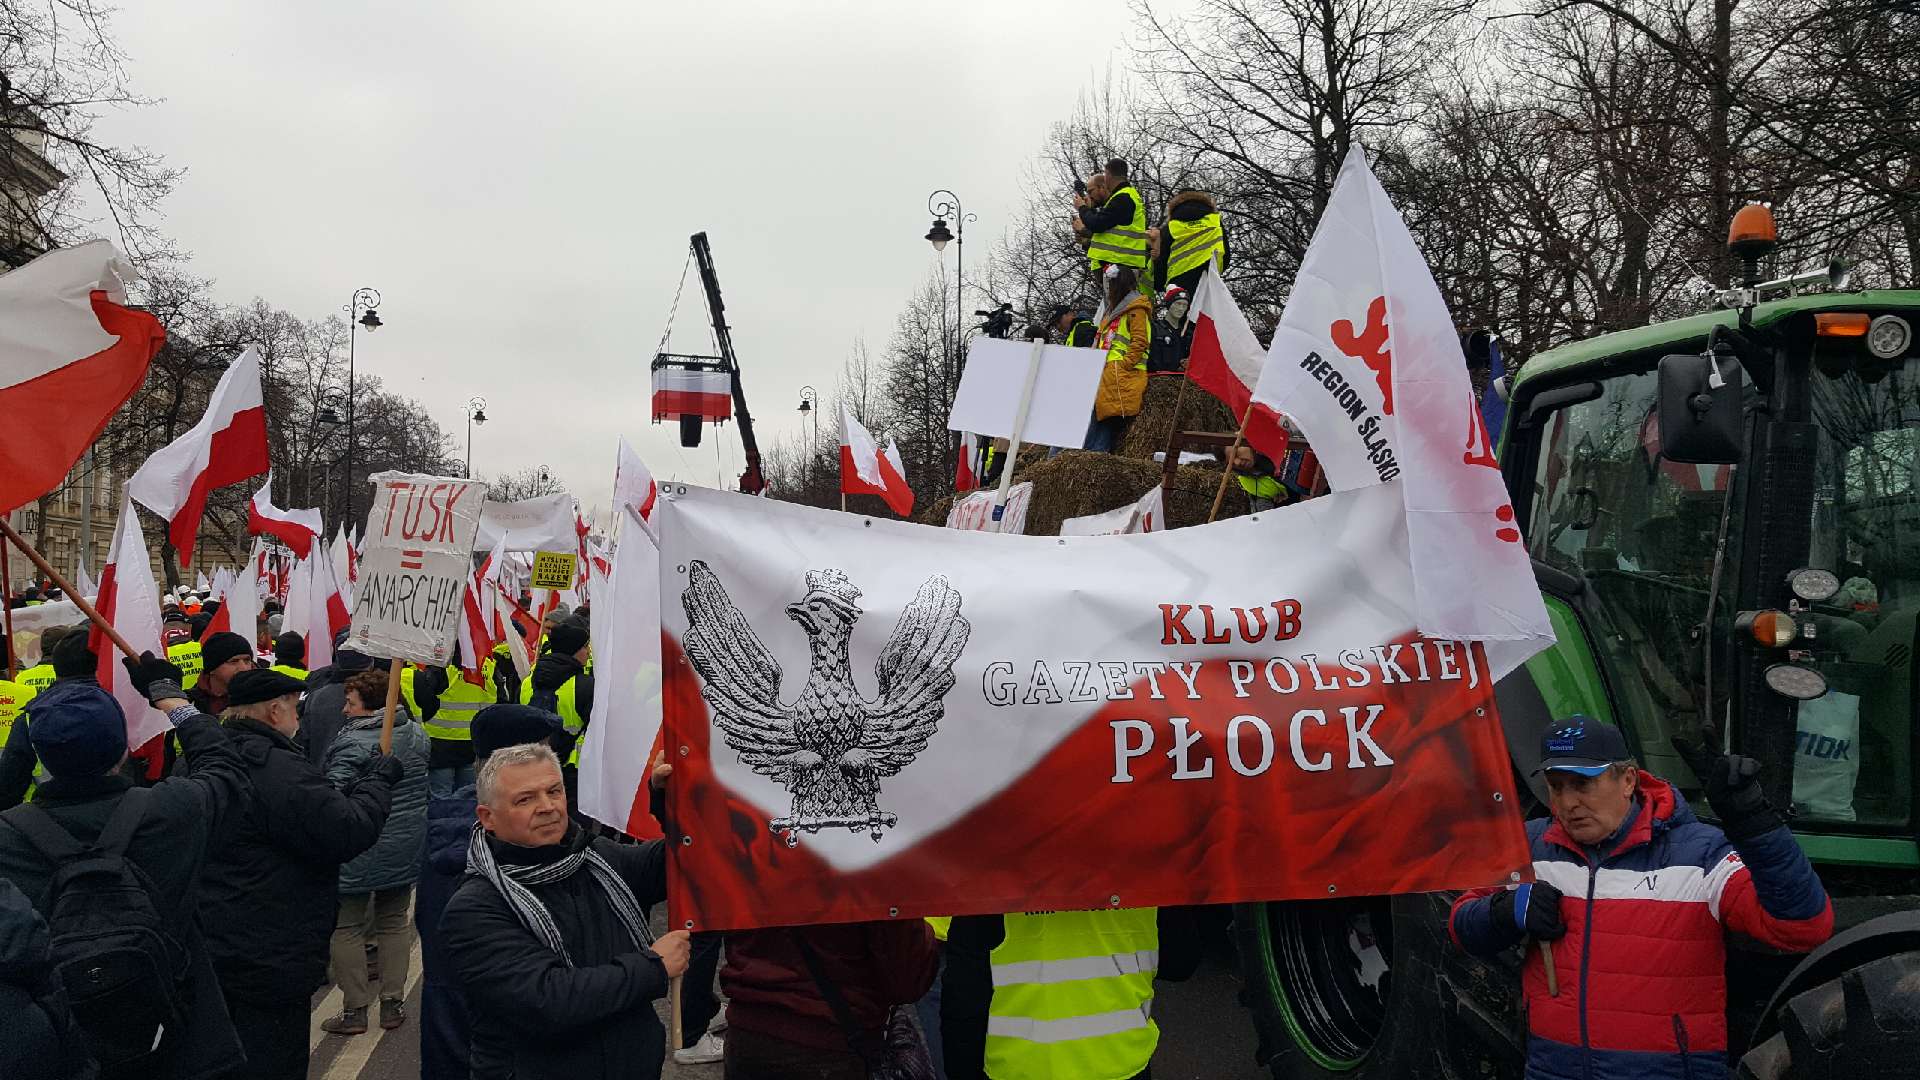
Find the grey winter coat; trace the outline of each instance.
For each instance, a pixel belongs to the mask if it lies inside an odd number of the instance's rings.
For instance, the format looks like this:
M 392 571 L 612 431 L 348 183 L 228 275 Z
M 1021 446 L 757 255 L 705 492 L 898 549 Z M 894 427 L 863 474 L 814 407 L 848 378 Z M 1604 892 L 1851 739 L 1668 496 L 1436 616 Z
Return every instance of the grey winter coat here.
M 338 893 L 357 894 L 411 885 L 418 879 L 424 849 L 428 795 L 427 772 L 431 749 L 429 736 L 403 707 L 399 707 L 392 737 L 392 754 L 403 765 L 403 779 L 392 789 L 390 811 L 376 844 L 340 867 Z M 329 783 L 342 788 L 363 772 L 370 760 L 379 754 L 380 727 L 341 730 L 327 748 L 324 769 Z

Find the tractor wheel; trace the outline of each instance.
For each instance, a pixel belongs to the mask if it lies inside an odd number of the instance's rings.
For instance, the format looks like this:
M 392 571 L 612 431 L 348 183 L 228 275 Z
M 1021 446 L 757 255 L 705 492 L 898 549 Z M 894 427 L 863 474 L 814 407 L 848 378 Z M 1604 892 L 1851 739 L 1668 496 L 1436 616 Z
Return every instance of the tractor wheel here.
M 1440 1015 L 1438 950 L 1446 945 L 1435 937 L 1432 897 L 1410 896 L 1242 904 L 1235 907 L 1234 935 L 1246 982 L 1245 997 L 1259 1036 L 1259 1059 L 1277 1080 L 1360 1080 L 1441 1075 L 1441 1051 L 1434 1025 Z
M 1783 983 L 1769 1003 L 1752 1049 L 1741 1058 L 1738 1075 L 1743 1080 L 1804 1080 L 1912 1075 L 1920 1055 L 1920 912 L 1903 912 L 1877 918 L 1846 930 L 1808 956 Z

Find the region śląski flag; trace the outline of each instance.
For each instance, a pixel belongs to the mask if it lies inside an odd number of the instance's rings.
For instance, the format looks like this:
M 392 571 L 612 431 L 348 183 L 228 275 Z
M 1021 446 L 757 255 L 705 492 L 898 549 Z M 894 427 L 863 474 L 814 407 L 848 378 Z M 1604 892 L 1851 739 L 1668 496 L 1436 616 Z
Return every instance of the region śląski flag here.
M 123 498 L 119 520 L 95 601 L 99 614 L 126 640 L 136 653 L 149 652 L 164 658 L 159 593 L 136 510 L 130 498 Z M 168 729 L 168 722 L 133 684 L 122 662 L 122 653 L 98 625 L 93 624 L 89 646 L 97 658 L 96 680 L 118 701 L 126 717 L 128 748 L 136 750 Z
M 1267 356 L 1213 264 L 1209 263 L 1195 294 L 1188 319 L 1195 325 L 1187 372 L 1193 383 L 1224 403 L 1236 418 L 1244 418 L 1246 443 L 1277 464 L 1285 460 L 1290 440 L 1278 414 L 1270 407 L 1253 401 L 1253 389 L 1258 385 Z
M 126 490 L 137 501 L 169 521 L 168 533 L 184 568 L 190 560 L 208 494 L 215 489 L 262 474 L 270 468 L 257 348 L 249 345 L 232 364 L 215 387 L 204 415 L 193 428 L 152 455 L 127 482 Z
M 248 505 L 248 532 L 253 535 L 268 534 L 281 541 L 301 559 L 308 556 L 323 525 L 321 513 L 318 509 L 286 510 L 274 506 L 272 502 L 272 477 L 270 472 L 266 482 L 251 498 Z
M 880 496 L 899 517 L 911 515 L 914 497 L 904 477 L 904 466 L 897 447 L 891 439 L 885 452 L 880 451 L 870 433 L 843 407 L 842 413 L 841 490 L 843 494 L 870 494 Z
M 165 340 L 164 330 L 151 314 L 126 308 L 121 276 L 129 273 L 111 243 L 98 241 L 52 251 L 0 277 L 0 415 L 7 419 L 0 431 L 0 513 L 23 505 L 58 487 L 113 414 L 143 382 L 150 362 Z
M 1295 420 L 1307 437 L 1336 491 L 1401 480 L 1415 590 L 1416 627 L 1427 638 L 1484 641 L 1496 680 L 1554 638 L 1470 382 L 1454 323 L 1417 245 L 1355 144 L 1342 163 L 1328 206 L 1313 236 L 1277 330 L 1253 399 Z

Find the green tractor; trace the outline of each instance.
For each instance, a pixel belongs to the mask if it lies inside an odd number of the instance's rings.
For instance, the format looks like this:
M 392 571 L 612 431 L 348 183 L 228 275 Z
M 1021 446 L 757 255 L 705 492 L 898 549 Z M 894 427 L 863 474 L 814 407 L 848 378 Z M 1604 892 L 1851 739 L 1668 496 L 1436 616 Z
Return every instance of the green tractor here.
M 1704 818 L 1711 814 L 1670 740 L 1710 719 L 1730 748 L 1763 761 L 1772 803 L 1793 808 L 1792 827 L 1834 899 L 1836 935 L 1805 957 L 1731 943 L 1728 966 L 1730 1056 L 1742 1078 L 1920 1075 L 1920 791 L 1914 783 L 1920 580 L 1920 291 L 1794 292 L 1825 273 L 1756 284 L 1764 243 L 1734 249 L 1748 263 L 1747 285 L 1722 292 L 1723 311 L 1600 336 L 1536 356 L 1511 383 L 1501 460 L 1558 641 L 1497 686 L 1497 699 L 1527 814 L 1544 814 L 1545 787 L 1530 775 L 1548 721 L 1578 712 L 1620 726 L 1642 764 L 1679 784 Z M 1264 1063 L 1276 1078 L 1518 1077 L 1526 1053 L 1517 952 L 1492 964 L 1460 954 L 1448 940 L 1449 893 L 1238 905 L 1233 926 Z

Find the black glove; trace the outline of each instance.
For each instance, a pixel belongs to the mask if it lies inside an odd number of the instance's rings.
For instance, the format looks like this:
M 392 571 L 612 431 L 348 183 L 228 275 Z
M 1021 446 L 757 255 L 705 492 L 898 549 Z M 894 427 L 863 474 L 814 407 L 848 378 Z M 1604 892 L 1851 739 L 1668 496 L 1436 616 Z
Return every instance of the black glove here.
M 1755 838 L 1783 825 L 1784 821 L 1768 801 L 1757 779 L 1760 763 L 1754 758 L 1722 753 L 1682 737 L 1674 737 L 1671 743 L 1703 785 L 1709 804 L 1730 841 L 1736 843 Z
M 187 697 L 180 684 L 184 681 L 184 674 L 178 666 L 164 659 L 156 657 L 151 651 L 144 651 L 138 660 L 124 656 L 121 661 L 128 671 L 134 687 L 153 703 L 169 699 L 183 699 Z
M 1538 881 L 1494 894 L 1490 901 L 1496 926 L 1503 925 L 1515 928 L 1535 941 L 1551 941 L 1564 937 L 1566 930 L 1561 913 L 1562 892 L 1550 883 Z
M 362 777 L 379 777 L 391 788 L 399 783 L 404 775 L 404 768 L 399 760 L 391 754 L 377 754 L 369 760 L 362 770 Z

